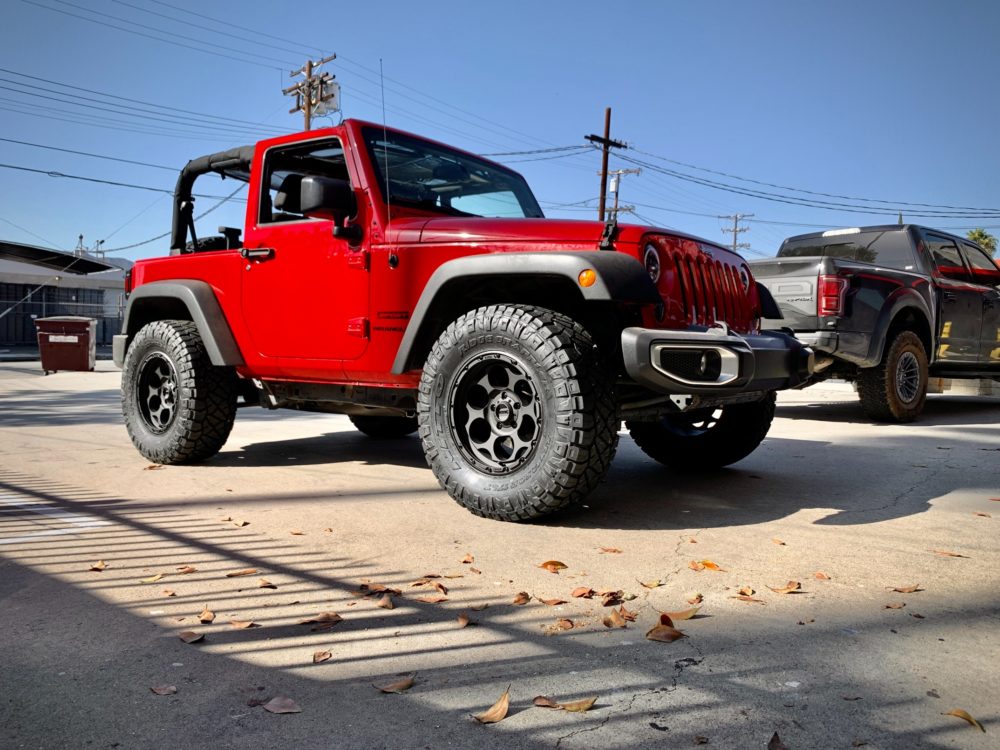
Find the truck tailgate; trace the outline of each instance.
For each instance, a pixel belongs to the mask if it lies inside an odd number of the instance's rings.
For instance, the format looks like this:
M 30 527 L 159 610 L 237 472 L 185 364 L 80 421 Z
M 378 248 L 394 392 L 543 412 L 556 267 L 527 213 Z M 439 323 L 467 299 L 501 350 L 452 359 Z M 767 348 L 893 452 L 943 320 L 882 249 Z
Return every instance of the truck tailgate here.
M 755 278 L 769 289 L 785 319 L 776 321 L 765 321 L 765 327 L 789 327 L 797 331 L 817 330 L 818 326 L 816 292 L 817 280 L 822 259 L 817 257 L 793 257 L 751 261 L 750 265 Z

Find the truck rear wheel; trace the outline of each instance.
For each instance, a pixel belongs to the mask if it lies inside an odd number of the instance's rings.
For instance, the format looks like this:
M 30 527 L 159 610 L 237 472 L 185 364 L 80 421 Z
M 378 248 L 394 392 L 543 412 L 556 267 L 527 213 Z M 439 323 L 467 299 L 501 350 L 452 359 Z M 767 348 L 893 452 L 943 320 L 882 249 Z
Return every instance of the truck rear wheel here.
M 122 407 L 128 433 L 139 452 L 150 461 L 161 464 L 193 463 L 209 458 L 220 450 L 228 438 L 235 419 L 237 394 L 234 368 L 213 366 L 194 323 L 188 321 L 166 320 L 151 323 L 141 328 L 130 345 L 123 364 Z
M 418 414 L 420 433 L 427 461 L 443 488 L 459 503 L 479 516 L 511 521 L 532 520 L 568 507 L 583 500 L 606 475 L 617 447 L 618 420 L 611 373 L 589 335 L 577 322 L 555 311 L 530 306 L 494 305 L 468 312 L 449 325 L 435 343 L 425 363 L 419 389 Z
M 716 409 L 699 410 L 667 416 L 651 422 L 627 422 L 626 426 L 638 447 L 651 458 L 675 470 L 701 470 L 726 466 L 745 458 L 759 446 L 769 431 L 775 412 L 775 394 L 772 392 L 758 402 L 734 404 Z
M 370 437 L 378 439 L 396 439 L 406 437 L 418 429 L 417 417 L 393 416 L 350 415 L 350 421 L 359 431 Z
M 922 342 L 917 334 L 911 331 L 901 331 L 889 344 L 879 366 L 859 370 L 857 380 L 858 390 L 863 410 L 871 419 L 902 423 L 912 421 L 922 413 L 926 400 L 928 380 L 928 358 Z

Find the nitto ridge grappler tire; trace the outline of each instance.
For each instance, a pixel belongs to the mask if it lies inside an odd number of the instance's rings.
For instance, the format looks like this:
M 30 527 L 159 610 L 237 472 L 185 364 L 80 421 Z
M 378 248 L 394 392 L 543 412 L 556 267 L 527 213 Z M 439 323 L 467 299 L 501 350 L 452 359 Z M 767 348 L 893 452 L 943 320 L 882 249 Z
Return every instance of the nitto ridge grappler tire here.
M 581 502 L 606 475 L 617 446 L 619 426 L 611 373 L 588 333 L 570 317 L 544 308 L 513 305 L 493 305 L 468 312 L 449 325 L 436 341 L 424 366 L 418 397 L 418 418 L 425 457 L 439 482 L 454 500 L 479 516 L 516 522 L 535 519 Z
M 352 415 L 348 418 L 358 430 L 367 436 L 378 439 L 397 439 L 405 437 L 417 431 L 418 425 L 416 417 L 394 416 Z
M 235 419 L 237 392 L 234 368 L 213 366 L 194 323 L 187 321 L 167 320 L 150 323 L 139 330 L 129 347 L 123 366 L 122 405 L 127 430 L 138 451 L 149 460 L 161 464 L 194 463 L 208 458 L 218 452 L 227 440 Z
M 926 400 L 928 380 L 928 357 L 922 342 L 916 333 L 906 330 L 897 334 L 887 347 L 881 363 L 875 367 L 859 370 L 857 379 L 858 391 L 862 408 L 869 417 L 876 420 L 902 423 L 913 421 L 923 410 Z
M 735 404 L 715 409 L 698 410 L 668 416 L 652 422 L 627 422 L 626 426 L 638 447 L 651 458 L 675 470 L 681 471 L 700 470 L 723 467 L 743 459 L 755 450 L 767 435 L 775 414 L 775 395 L 773 391 L 757 402 Z

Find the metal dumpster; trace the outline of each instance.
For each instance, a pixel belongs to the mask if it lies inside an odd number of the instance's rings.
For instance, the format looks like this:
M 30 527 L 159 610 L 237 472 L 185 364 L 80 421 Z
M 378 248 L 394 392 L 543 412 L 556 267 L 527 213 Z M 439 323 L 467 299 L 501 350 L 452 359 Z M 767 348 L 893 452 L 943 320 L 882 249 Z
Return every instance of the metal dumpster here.
M 93 371 L 95 367 L 96 353 L 96 319 L 77 316 L 54 316 L 35 320 L 41 363 L 45 375 L 61 370 L 82 371 Z

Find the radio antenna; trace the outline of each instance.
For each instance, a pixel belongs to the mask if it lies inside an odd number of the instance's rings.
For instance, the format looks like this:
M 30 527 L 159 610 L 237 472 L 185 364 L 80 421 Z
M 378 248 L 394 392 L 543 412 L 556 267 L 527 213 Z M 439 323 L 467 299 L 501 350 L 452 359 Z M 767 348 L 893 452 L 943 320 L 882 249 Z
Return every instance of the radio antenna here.
M 391 194 L 389 178 L 389 163 L 387 141 L 387 133 L 385 99 L 383 65 L 382 59 L 380 56 L 379 63 L 382 115 L 383 123 L 383 151 L 384 165 L 385 195 L 387 210 L 387 220 L 385 236 L 385 241 L 389 243 L 389 230 L 391 226 Z M 398 257 L 395 252 L 390 252 L 389 259 L 389 264 L 391 268 L 395 268 L 398 264 Z

